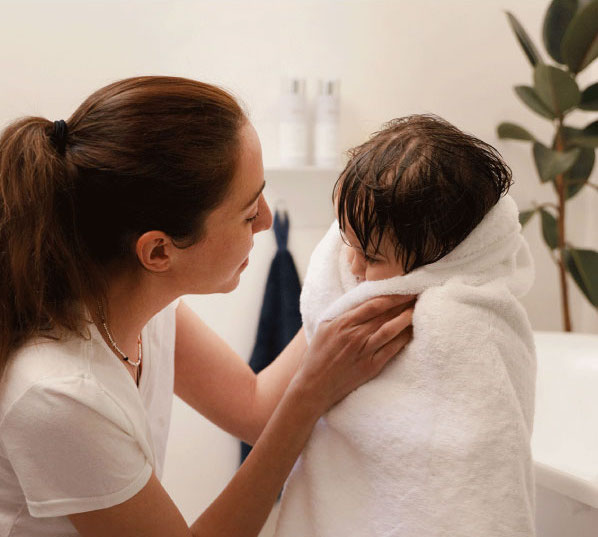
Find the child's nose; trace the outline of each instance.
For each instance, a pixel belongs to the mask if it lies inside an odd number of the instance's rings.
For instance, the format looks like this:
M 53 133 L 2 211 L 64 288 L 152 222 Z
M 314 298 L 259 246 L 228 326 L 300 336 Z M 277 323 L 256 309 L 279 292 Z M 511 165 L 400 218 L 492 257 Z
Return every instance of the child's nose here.
M 351 264 L 351 270 L 352 274 L 360 280 L 365 280 L 365 272 L 366 268 L 365 261 L 363 258 L 363 256 L 358 253 L 354 253 L 353 258 Z

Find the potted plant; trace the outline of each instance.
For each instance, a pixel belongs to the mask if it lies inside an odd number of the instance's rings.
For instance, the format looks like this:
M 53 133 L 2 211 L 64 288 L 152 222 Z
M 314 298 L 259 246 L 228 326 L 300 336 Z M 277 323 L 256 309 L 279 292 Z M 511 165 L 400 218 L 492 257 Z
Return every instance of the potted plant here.
M 556 200 L 537 203 L 531 208 L 520 212 L 520 223 L 525 226 L 535 214 L 539 215 L 543 237 L 559 270 L 563 323 L 564 331 L 571 331 L 567 272 L 594 308 L 598 308 L 598 251 L 576 248 L 566 234 L 566 203 L 584 188 L 598 189 L 598 185 L 589 181 L 595 161 L 595 149 L 598 145 L 598 120 L 581 127 L 568 124 L 568 117 L 574 110 L 598 111 L 598 82 L 583 88 L 579 87 L 576 78 L 598 55 L 598 0 L 553 0 L 545 15 L 543 25 L 543 42 L 548 54 L 555 64 L 546 63 L 523 27 L 513 13 L 507 12 L 508 21 L 533 70 L 533 86 L 517 85 L 514 91 L 524 104 L 552 124 L 552 140 L 546 145 L 526 129 L 512 122 L 503 122 L 498 127 L 498 138 L 520 140 L 531 143 L 532 154 L 540 181 L 553 187 Z

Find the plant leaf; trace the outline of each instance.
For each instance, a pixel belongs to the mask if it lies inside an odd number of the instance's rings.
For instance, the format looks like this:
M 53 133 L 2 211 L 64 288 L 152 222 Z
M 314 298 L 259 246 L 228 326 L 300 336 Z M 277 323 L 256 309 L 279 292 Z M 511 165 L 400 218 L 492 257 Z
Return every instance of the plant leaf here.
M 525 129 L 513 123 L 508 122 L 504 122 L 499 125 L 497 131 L 499 138 L 504 139 L 524 140 L 529 141 L 535 141 L 535 137 Z
M 571 147 L 575 147 L 575 143 L 573 142 L 574 138 L 582 132 L 582 129 L 565 125 L 561 128 L 562 141 L 564 145 L 564 149 L 570 149 Z M 556 147 L 556 132 L 555 134 L 553 148 L 554 150 Z
M 598 252 L 590 250 L 568 248 L 563 250 L 563 258 L 567 268 L 578 286 L 594 307 L 598 308 Z
M 573 73 L 578 73 L 590 64 L 598 55 L 598 0 L 594 0 L 580 8 L 570 23 L 563 37 L 561 47 L 561 54 L 565 62 Z
M 575 148 L 561 152 L 550 149 L 539 142 L 533 143 L 533 155 L 537 170 L 542 182 L 546 182 L 553 181 L 557 175 L 564 173 L 571 168 L 579 156 L 581 149 Z
M 593 122 L 588 125 L 582 130 L 572 137 L 572 142 L 576 144 L 583 147 L 594 148 L 598 147 L 598 120 Z
M 506 12 L 509 23 L 516 37 L 531 65 L 535 67 L 539 63 L 543 63 L 539 53 L 530 37 L 514 15 L 508 11 Z
M 544 209 L 540 209 L 541 217 L 542 231 L 543 237 L 547 245 L 553 250 L 557 248 L 558 244 L 558 239 L 557 220 L 551 213 Z
M 584 110 L 594 111 L 598 111 L 598 83 L 594 83 L 585 89 L 582 93 L 580 103 L 578 107 Z
M 582 189 L 590 176 L 595 162 L 595 150 L 592 148 L 582 147 L 578 158 L 572 167 L 567 171 L 563 175 L 566 187 L 565 195 L 566 199 L 570 199 Z M 574 140 L 583 130 L 571 127 L 564 126 L 561 130 L 564 149 L 567 150 L 576 147 Z M 556 135 L 553 144 L 553 150 L 556 146 Z M 556 192 L 558 186 L 554 184 Z
M 577 83 L 571 75 L 562 69 L 553 66 L 542 64 L 538 64 L 534 71 L 534 88 L 538 96 L 547 107 L 553 112 L 555 116 L 562 116 L 564 112 L 578 105 L 581 99 L 581 95 Z
M 532 209 L 533 210 L 521 211 L 519 213 L 519 221 L 522 227 L 526 225 L 534 214 L 535 214 L 536 210 Z
M 579 192 L 587 182 L 594 166 L 595 158 L 595 150 L 591 148 L 582 148 L 579 156 L 576 162 L 568 171 L 564 173 L 563 177 L 565 181 L 566 189 L 565 195 L 566 199 L 569 199 Z
M 561 64 L 565 63 L 561 54 L 561 43 L 567 27 L 573 18 L 577 10 L 578 6 L 577 0 L 553 0 L 548 9 L 545 16 L 543 28 L 543 39 L 546 49 L 552 58 L 557 62 Z
M 546 106 L 538 96 L 534 88 L 523 85 L 521 86 L 516 86 L 515 91 L 521 100 L 531 109 L 540 115 L 551 120 L 556 117 L 552 111 Z

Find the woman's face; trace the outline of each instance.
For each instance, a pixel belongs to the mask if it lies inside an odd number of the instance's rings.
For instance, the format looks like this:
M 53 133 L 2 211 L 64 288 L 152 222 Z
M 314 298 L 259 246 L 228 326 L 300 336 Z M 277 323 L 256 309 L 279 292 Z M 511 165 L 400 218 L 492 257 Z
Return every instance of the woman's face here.
M 227 293 L 235 289 L 238 285 L 241 273 L 248 264 L 248 257 L 253 245 L 253 235 L 272 226 L 272 215 L 262 193 L 265 184 L 260 141 L 254 127 L 248 122 L 240 129 L 240 152 L 237 167 L 229 192 L 222 203 L 207 216 L 204 225 L 204 235 L 200 241 L 188 248 L 180 251 L 182 264 L 181 273 L 184 279 L 185 294 Z

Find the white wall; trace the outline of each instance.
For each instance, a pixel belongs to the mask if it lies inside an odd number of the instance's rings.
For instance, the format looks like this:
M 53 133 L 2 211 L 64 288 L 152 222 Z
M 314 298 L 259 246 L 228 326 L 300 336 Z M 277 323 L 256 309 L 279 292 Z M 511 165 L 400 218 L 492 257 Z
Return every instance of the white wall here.
M 531 70 L 507 24 L 503 10 L 513 10 L 540 46 L 541 21 L 549 0 L 417 0 L 305 0 L 133 1 L 121 2 L 0 0 L 0 125 L 22 115 L 43 115 L 50 119 L 66 119 L 89 93 L 113 80 L 141 74 L 179 75 L 213 82 L 227 87 L 243 100 L 260 135 L 267 169 L 277 165 L 277 102 L 281 74 L 305 75 L 312 97 L 319 76 L 336 76 L 341 79 L 342 107 L 341 142 L 344 149 L 358 143 L 388 119 L 410 113 L 434 112 L 496 146 L 511 166 L 516 182 L 511 192 L 523 209 L 532 202 L 553 199 L 549 186 L 540 187 L 531 158 L 531 148 L 523 143 L 499 141 L 495 135 L 497 123 L 506 119 L 523 124 L 548 143 L 552 126 L 526 109 L 511 91 L 515 84 L 531 84 Z M 177 401 L 165 480 L 187 518 L 199 512 L 234 472 L 237 443 L 196 418 L 183 416 L 184 406 Z M 245 358 L 251 351 L 267 268 L 275 248 L 270 232 L 256 236 L 254 253 L 239 288 L 228 296 L 194 297 L 189 302 Z M 536 220 L 525 231 L 537 263 L 537 282 L 524 302 L 535 329 L 560 329 L 557 273 L 540 238 Z M 581 247 L 598 248 L 597 193 L 588 189 L 569 204 L 568 221 L 572 241 Z M 295 213 L 303 210 L 301 205 L 290 207 L 293 227 L 289 244 L 303 277 L 310 252 L 324 230 Z M 598 332 L 598 317 L 571 284 L 573 324 L 578 331 Z M 272 180 L 267 192 L 271 202 L 282 196 L 288 201 L 305 188 L 300 177 L 285 185 Z M 332 175 L 316 187 L 309 183 L 314 195 L 328 198 Z M 595 67 L 582 80 L 595 80 L 598 71 Z M 580 116 L 580 126 L 590 121 L 589 116 Z
M 40 114 L 52 119 L 67 118 L 90 92 L 116 79 L 139 74 L 173 74 L 211 81 L 229 88 L 244 101 L 262 139 L 265 165 L 277 164 L 277 101 L 281 74 L 296 74 L 308 77 L 308 88 L 313 96 L 318 76 L 339 76 L 342 81 L 342 118 L 341 145 L 346 148 L 358 143 L 388 119 L 414 112 L 433 112 L 497 146 L 512 167 L 516 182 L 512 192 L 523 209 L 532 201 L 552 198 L 551 186 L 539 187 L 528 144 L 497 140 L 495 126 L 502 120 L 520 121 L 547 142 L 552 129 L 549 123 L 529 112 L 512 93 L 513 85 L 531 83 L 531 71 L 507 24 L 503 10 L 512 9 L 540 45 L 541 20 L 548 0 L 486 0 L 482 2 L 463 0 L 320 0 L 120 1 L 63 1 L 0 0 L 0 125 L 22 114 Z M 560 329 L 556 271 L 539 237 L 537 221 L 526 232 L 538 263 L 537 283 L 525 302 L 534 326 L 539 329 Z M 596 195 L 588 189 L 570 204 L 568 226 L 578 246 L 596 247 Z M 585 304 L 573 284 L 573 321 L 577 331 L 598 331 L 598 315 Z M 586 81 L 597 78 L 598 66 L 584 77 Z M 580 126 L 590 121 L 587 114 L 580 117 Z

